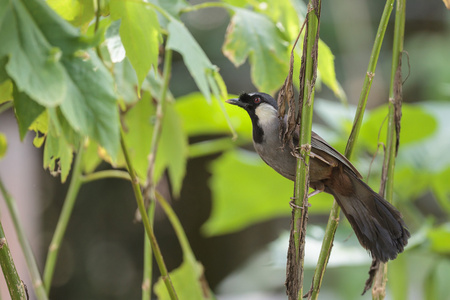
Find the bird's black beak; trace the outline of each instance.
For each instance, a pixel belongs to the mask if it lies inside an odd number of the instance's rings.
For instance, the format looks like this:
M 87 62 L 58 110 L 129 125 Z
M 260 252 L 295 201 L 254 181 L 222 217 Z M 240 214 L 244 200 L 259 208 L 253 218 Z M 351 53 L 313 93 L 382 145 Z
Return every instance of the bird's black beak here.
M 230 99 L 225 101 L 226 103 L 238 106 L 244 108 L 246 107 L 246 103 L 242 102 L 237 98 L 232 98 L 234 99 Z

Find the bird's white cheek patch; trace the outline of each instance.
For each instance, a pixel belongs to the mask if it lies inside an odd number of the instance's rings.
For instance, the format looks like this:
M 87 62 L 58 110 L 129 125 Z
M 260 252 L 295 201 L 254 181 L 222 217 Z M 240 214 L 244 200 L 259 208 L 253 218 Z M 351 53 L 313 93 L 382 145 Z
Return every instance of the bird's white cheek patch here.
M 275 121 L 277 121 L 277 110 L 272 106 L 268 104 L 264 103 L 262 103 L 255 109 L 255 113 L 258 117 L 259 121 L 259 126 L 264 127 L 271 124 Z

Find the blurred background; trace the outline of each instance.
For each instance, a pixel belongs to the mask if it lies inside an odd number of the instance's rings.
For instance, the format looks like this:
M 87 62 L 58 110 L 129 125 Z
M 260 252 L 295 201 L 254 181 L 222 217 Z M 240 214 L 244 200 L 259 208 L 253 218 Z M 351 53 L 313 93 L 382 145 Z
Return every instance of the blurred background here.
M 448 189 L 441 188 L 450 185 L 450 164 L 445 130 L 450 131 L 450 123 L 445 121 L 450 101 L 450 14 L 441 0 L 408 0 L 406 10 L 405 48 L 408 58 L 403 60 L 405 82 L 403 86 L 404 102 L 432 111 L 440 136 L 432 140 L 423 139 L 408 146 L 398 164 L 412 166 L 402 169 L 396 191 L 397 203 L 413 233 L 409 248 L 392 264 L 387 299 L 450 299 L 450 290 L 447 283 L 450 277 L 450 246 L 449 211 L 445 204 L 450 205 Z M 284 284 L 286 255 L 290 217 L 289 196 L 270 200 L 284 202 L 276 214 L 236 232 L 212 234 L 204 225 L 213 210 L 211 185 L 215 182 L 211 175 L 220 168 L 214 162 L 224 158 L 221 153 L 189 159 L 180 197 L 170 200 L 186 232 L 197 259 L 203 264 L 208 283 L 219 299 L 229 300 L 252 299 L 286 299 Z M 82 185 L 60 253 L 50 299 L 139 299 L 141 293 L 143 234 L 142 224 L 134 222 L 136 204 L 129 182 L 116 179 L 107 179 Z M 348 98 L 348 106 L 339 105 L 339 100 L 324 84 L 316 95 L 317 112 L 315 120 L 317 131 L 342 150 L 348 136 L 348 126 L 327 134 L 326 129 L 330 107 L 345 107 L 335 110 L 341 120 L 352 112 L 358 100 L 378 24 L 385 3 L 365 0 L 355 1 L 323 1 L 320 36 L 334 54 L 337 78 Z M 68 188 L 42 168 L 42 151 L 33 147 L 31 134 L 21 143 L 12 109 L 0 116 L 0 129 L 7 137 L 10 149 L 0 163 L 0 174 L 6 186 L 17 201 L 20 215 L 41 269 Z M 337 233 L 335 245 L 322 287 L 321 299 L 371 299 L 371 294 L 360 297 L 371 260 L 360 246 L 346 221 L 342 221 Z M 237 68 L 224 56 L 221 50 L 230 16 L 223 8 L 210 8 L 184 14 L 182 18 L 213 64 L 217 65 L 230 94 L 256 90 L 250 79 L 250 67 L 248 62 Z M 310 215 L 306 251 L 305 290 L 310 284 L 329 211 L 331 201 L 328 197 L 321 208 Z M 390 71 L 393 18 L 391 20 L 382 49 L 368 104 L 370 110 L 387 102 Z M 182 261 L 182 253 L 171 226 L 161 209 L 157 207 L 155 232 L 169 269 L 175 269 Z M 180 55 L 175 53 L 170 89 L 176 99 L 198 90 Z M 15 235 L 3 199 L 0 195 L 0 209 L 3 225 L 21 275 L 27 285 L 31 285 Z M 357 162 L 365 177 L 372 156 L 368 154 Z M 240 176 L 239 170 L 235 170 L 236 187 L 239 181 L 259 182 L 261 178 Z M 159 188 L 169 196 L 170 183 L 162 178 Z M 2 277 L 0 281 L 2 300 L 9 297 Z M 440 172 L 444 175 L 439 183 L 426 181 Z M 407 294 L 391 288 L 396 285 L 407 288 Z M 427 126 L 418 119 L 409 121 L 412 125 Z M 313 206 L 321 206 L 319 198 L 310 200 Z M 242 145 L 244 151 L 252 151 L 252 144 Z M 207 139 L 197 135 L 190 143 Z M 103 163 L 99 169 L 109 169 L 109 165 Z M 230 180 L 228 188 L 233 189 L 235 184 Z M 254 206 L 260 205 L 255 196 Z M 419 148 L 423 155 L 415 155 Z M 290 195 L 290 189 L 282 194 Z M 230 116 L 236 112 L 229 109 Z M 192 4 L 203 1 L 188 1 Z

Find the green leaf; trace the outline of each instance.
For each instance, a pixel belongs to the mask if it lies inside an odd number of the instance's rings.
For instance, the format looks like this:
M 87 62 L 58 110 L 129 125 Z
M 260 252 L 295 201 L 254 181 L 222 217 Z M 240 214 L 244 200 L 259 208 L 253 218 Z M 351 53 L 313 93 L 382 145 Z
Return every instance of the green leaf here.
M 205 291 L 202 282 L 204 280 L 203 276 L 203 266 L 197 262 L 191 262 L 190 260 L 184 259 L 181 265 L 169 274 L 175 290 L 179 299 L 194 299 L 198 300 L 207 299 L 213 299 L 209 290 Z M 167 291 L 167 289 L 162 279 L 160 277 L 158 281 L 154 286 L 154 290 L 159 300 L 169 300 L 171 299 Z M 209 294 L 204 295 L 205 292 Z
M 214 81 L 214 72 L 216 71 L 216 67 L 212 64 L 202 49 L 198 44 L 184 25 L 184 24 L 174 19 L 172 19 L 168 26 L 169 35 L 166 47 L 180 53 L 183 57 L 185 64 L 199 89 L 208 101 L 210 101 L 211 95 L 211 87 L 210 80 Z
M 337 80 L 335 71 L 334 56 L 332 53 L 330 48 L 319 38 L 318 55 L 319 58 L 318 63 L 318 71 L 320 80 L 326 85 L 334 92 L 335 96 L 345 103 L 347 102 L 347 97 L 343 89 Z
M 13 94 L 12 96 L 13 90 L 13 85 L 11 81 L 10 80 L 6 80 L 1 83 L 0 84 L 0 104 L 9 101 L 13 99 Z
M 161 135 L 159 142 L 155 165 L 155 181 L 157 182 L 161 177 L 167 168 L 172 185 L 174 195 L 178 196 L 180 191 L 185 173 L 188 147 L 187 139 L 181 127 L 181 122 L 172 102 L 166 102 L 165 104 Z M 144 183 L 147 178 L 147 172 L 149 164 L 148 160 L 148 156 L 150 152 L 155 116 L 155 108 L 151 103 L 151 99 L 149 93 L 144 93 L 143 98 L 131 109 L 127 113 L 125 117 L 125 125 L 127 130 L 125 134 L 126 143 L 130 153 L 136 172 Z M 124 165 L 123 159 L 119 159 L 118 165 Z
M 33 145 L 38 148 L 40 148 L 43 144 L 48 131 L 48 125 L 49 119 L 47 110 L 46 110 L 38 116 L 31 125 L 30 124 L 29 130 L 33 130 L 35 133 L 35 137 L 33 141 Z
M 137 90 L 138 86 L 138 80 L 135 72 L 128 59 L 125 57 L 122 61 L 114 64 L 114 73 L 115 83 L 117 88 L 117 92 L 120 96 L 120 99 L 124 101 L 127 104 L 131 104 L 137 102 L 138 100 Z
M 297 1 L 290 1 L 268 0 L 255 7 L 260 13 L 264 14 L 271 19 L 274 24 L 277 24 L 277 28 L 285 35 L 286 40 L 294 42 L 298 35 L 301 25 L 299 20 L 303 21 L 306 15 L 302 12 L 307 10 L 303 2 L 299 4 L 295 3 Z M 304 8 L 301 12 L 296 9 L 296 5 L 302 5 Z
M 35 11 L 30 11 L 28 6 L 47 6 L 43 1 L 32 0 L 28 1 L 12 0 L 6 8 L 6 12 L 0 20 L 0 40 L 9 42 L 0 44 L 0 59 L 8 55 L 9 59 L 6 68 L 7 73 L 14 81 L 20 91 L 32 96 L 33 99 L 43 105 L 54 106 L 62 102 L 66 90 L 65 75 L 63 67 L 58 59 L 61 55 L 61 51 L 49 43 L 42 31 L 36 24 L 36 18 L 44 18 L 48 16 L 44 15 L 37 15 Z
M 115 160 L 118 152 L 119 144 L 119 118 L 112 76 L 95 54 L 91 51 L 89 51 L 86 58 L 76 57 L 69 57 L 62 59 L 67 72 L 68 84 L 67 94 L 65 95 L 65 99 L 61 106 L 61 109 L 64 115 L 75 130 L 96 140 L 101 146 L 105 148 L 109 155 Z
M 230 131 L 227 122 L 218 102 L 219 101 L 212 101 L 211 103 L 207 103 L 203 95 L 199 93 L 192 93 L 176 99 L 175 106 L 177 111 L 181 117 L 183 130 L 188 136 L 195 136 L 209 134 L 213 135 L 220 134 L 228 134 Z M 243 109 L 237 109 L 231 105 L 224 105 L 234 127 L 240 136 L 247 138 L 250 143 L 251 141 L 251 136 L 252 128 L 250 118 L 249 120 L 248 115 Z
M 258 90 L 270 93 L 278 89 L 283 83 L 287 75 L 289 58 L 287 44 L 274 24 L 266 16 L 247 10 L 234 7 L 235 13 L 231 20 L 230 24 L 227 31 L 225 42 L 222 49 L 223 52 L 233 63 L 237 67 L 243 64 L 247 57 L 250 59 L 252 80 Z
M 438 126 L 436 119 L 434 116 L 420 105 L 413 105 L 404 103 L 402 106 L 402 113 L 400 139 L 400 147 L 412 143 L 422 140 L 432 135 L 436 130 Z M 380 136 L 380 141 L 386 141 L 386 117 L 388 113 L 388 105 L 383 105 L 376 109 L 371 111 L 369 116 L 365 121 L 361 130 L 360 137 L 373 152 L 378 144 L 378 136 Z M 385 126 L 380 130 L 381 125 Z
M 96 142 L 92 140 L 88 140 L 85 145 L 85 149 L 82 157 L 83 161 L 82 166 L 83 164 L 83 172 L 87 174 L 94 172 L 94 171 L 101 162 L 101 159 L 98 152 L 99 151 L 99 147 L 97 143 Z
M 155 109 L 151 102 L 152 99 L 148 93 L 144 93 L 141 98 L 136 104 L 136 105 L 127 112 L 124 119 L 124 125 L 126 130 L 125 135 L 125 140 L 135 169 L 137 174 L 142 181 L 146 183 L 148 164 L 148 156 L 150 152 L 151 143 L 153 131 L 153 126 L 155 115 Z M 124 158 L 118 158 L 118 165 L 125 165 Z
M 71 139 L 72 133 L 67 131 L 70 127 L 66 126 L 59 120 L 64 118 L 53 109 L 49 109 L 49 128 L 44 148 L 43 164 L 44 168 L 48 168 L 53 176 L 61 175 L 61 182 L 65 182 L 70 171 L 71 165 L 73 158 L 73 145 L 69 144 L 68 137 Z
M 293 183 L 277 173 L 263 162 L 256 153 L 245 151 L 228 151 L 218 159 L 214 161 L 211 167 L 212 178 L 210 184 L 213 195 L 212 211 L 211 216 L 201 229 L 208 235 L 218 235 L 237 231 L 256 223 L 280 216 L 288 216 L 291 212 L 289 204 L 293 189 Z M 329 211 L 333 198 L 323 193 L 311 200 L 312 206 L 309 213 L 321 213 Z
M 121 39 L 126 51 L 127 56 L 136 72 L 138 79 L 139 86 L 141 85 L 152 65 L 156 68 L 158 64 L 158 58 L 160 34 L 160 30 L 157 15 L 153 9 L 149 5 L 144 2 L 113 0 L 110 4 L 112 18 L 117 19 L 121 18 L 120 35 Z
M 4 157 L 7 151 L 7 145 L 8 147 L 6 135 L 1 132 L 0 133 L 0 159 Z
M 446 223 L 436 228 L 431 229 L 428 233 L 428 237 L 431 243 L 431 250 L 434 252 L 442 254 L 449 255 L 450 253 L 450 223 Z
M 172 16 L 178 19 L 179 19 L 179 15 L 182 9 L 188 7 L 189 3 L 185 0 L 150 0 L 149 2 L 153 3 L 157 5 L 162 8 Z
M 432 187 L 433 193 L 435 196 L 442 209 L 450 216 L 450 187 L 448 183 L 450 182 L 450 166 L 441 172 L 432 175 L 435 176 L 428 176 L 429 183 Z M 417 182 L 415 177 L 413 181 Z
M 165 109 L 160 142 L 157 157 L 157 163 L 155 169 L 155 174 L 156 178 L 160 178 L 165 168 L 167 167 L 172 185 L 173 192 L 176 198 L 178 197 L 181 190 L 183 180 L 186 170 L 186 166 L 188 151 L 188 145 L 187 138 L 182 130 L 181 121 L 172 101 L 165 104 Z
M 95 17 L 95 12 L 94 1 L 90 0 L 47 0 L 47 4 L 55 10 L 62 17 L 73 25 L 76 26 L 86 25 L 88 23 Z
M 36 102 L 31 99 L 27 94 L 18 91 L 15 88 L 13 92 L 14 100 L 14 108 L 16 117 L 18 124 L 20 136 L 21 140 L 23 140 L 30 126 L 38 117 L 45 109 L 45 108 Z

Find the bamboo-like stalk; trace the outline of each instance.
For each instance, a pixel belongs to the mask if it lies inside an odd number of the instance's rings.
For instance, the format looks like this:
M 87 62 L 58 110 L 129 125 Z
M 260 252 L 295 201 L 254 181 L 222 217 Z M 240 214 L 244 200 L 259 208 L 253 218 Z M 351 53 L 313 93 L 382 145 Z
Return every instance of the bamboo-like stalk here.
M 368 97 L 374 76 L 381 47 L 389 20 L 393 7 L 394 0 L 387 0 L 384 8 L 372 50 L 368 67 L 359 100 L 357 111 L 355 116 L 351 133 L 346 146 L 345 156 L 350 159 L 360 130 L 367 102 Z M 324 274 L 328 263 L 335 234 L 339 221 L 340 208 L 335 200 L 334 200 L 327 224 L 322 246 L 313 279 L 311 290 L 311 299 L 318 299 L 318 297 Z
M 317 73 L 317 58 L 314 52 L 317 51 L 318 43 L 319 18 L 320 14 L 321 0 L 318 1 L 311 1 L 308 5 L 308 11 L 306 23 L 307 31 L 305 35 L 306 42 L 304 46 L 306 50 L 303 57 L 305 65 L 304 78 L 304 88 L 302 97 L 301 120 L 299 146 L 301 158 L 297 159 L 296 175 L 294 193 L 294 203 L 297 208 L 293 208 L 293 213 L 291 231 L 291 239 L 293 239 L 294 255 L 291 254 L 292 249 L 288 253 L 287 279 L 296 282 L 287 286 L 289 300 L 302 299 L 303 291 L 303 270 L 304 264 L 306 225 L 307 221 L 308 205 L 309 175 L 309 156 L 311 152 L 311 135 L 316 71 Z M 294 272 L 293 279 L 289 274 L 290 271 Z M 289 248 L 291 249 L 292 245 L 292 241 L 290 239 Z M 290 285 L 297 290 L 291 291 Z M 292 265 L 291 259 L 295 259 L 295 263 Z
M 48 296 L 50 290 L 51 284 L 60 247 L 65 234 L 70 217 L 80 188 L 82 184 L 82 158 L 84 151 L 84 147 L 83 142 L 81 142 L 72 170 L 72 176 L 59 219 L 57 224 L 56 229 L 50 244 L 45 264 L 43 276 L 45 289 Z
M 400 110 L 401 108 L 401 94 L 395 94 L 396 85 L 402 86 L 401 76 L 397 76 L 398 72 L 401 72 L 401 55 L 403 51 L 405 20 L 405 14 L 406 0 L 397 0 L 394 30 L 394 35 L 392 55 L 391 74 L 389 96 L 389 110 L 387 134 L 386 151 L 384 162 L 384 169 L 387 170 L 386 177 L 386 182 L 385 199 L 390 202 L 393 203 L 395 160 L 397 151 L 396 146 L 397 135 L 396 128 L 396 121 L 400 122 L 400 120 L 396 120 L 396 101 Z M 377 300 L 385 299 L 388 267 L 387 263 L 381 263 L 376 274 L 372 291 L 372 299 Z M 399 88 L 397 93 L 401 93 L 401 88 Z
M 40 273 L 35 258 L 21 222 L 20 222 L 17 208 L 16 203 L 12 196 L 8 193 L 4 185 L 2 180 L 0 178 L 0 189 L 3 197 L 6 203 L 14 225 L 15 230 L 25 258 L 32 282 L 35 293 L 38 300 L 44 300 L 48 299 L 47 294 L 44 288 Z
M 153 253 L 161 273 L 161 276 L 165 284 L 169 294 L 170 298 L 173 300 L 178 298 L 172 283 L 160 249 L 153 231 L 153 227 L 150 223 L 146 210 L 143 197 L 137 176 L 128 152 L 128 149 L 125 143 L 125 135 L 121 126 L 120 130 L 121 134 L 121 147 L 124 154 L 125 159 L 128 171 L 131 177 L 131 182 L 140 214 L 141 214 L 143 224 L 153 251 Z
M 27 299 L 26 294 L 25 287 L 17 272 L 10 250 L 5 235 L 2 225 L 0 220 L 0 265 L 12 300 L 23 300 Z
M 153 131 L 149 157 L 149 164 L 147 178 L 147 182 L 144 191 L 145 197 L 149 197 L 150 201 L 148 210 L 149 220 L 153 226 L 154 221 L 155 197 L 155 187 L 154 170 L 157 152 L 162 130 L 163 118 L 164 118 L 165 106 L 171 72 L 172 58 L 172 50 L 166 49 L 164 60 L 163 81 L 161 90 L 161 94 L 157 103 L 156 114 L 156 120 Z M 142 299 L 146 300 L 151 298 L 151 290 L 150 288 L 152 280 L 152 251 L 151 247 L 148 247 L 150 241 L 146 235 L 144 238 L 144 269 L 142 289 Z

